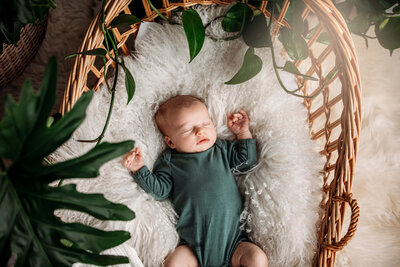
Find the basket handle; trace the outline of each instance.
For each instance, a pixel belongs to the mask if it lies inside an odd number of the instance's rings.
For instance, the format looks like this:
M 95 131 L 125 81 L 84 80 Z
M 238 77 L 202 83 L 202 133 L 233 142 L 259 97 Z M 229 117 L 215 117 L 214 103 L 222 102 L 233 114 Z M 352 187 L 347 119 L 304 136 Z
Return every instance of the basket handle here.
M 357 202 L 355 198 L 354 200 L 351 193 L 349 194 L 344 193 L 343 197 L 338 197 L 336 196 L 332 198 L 333 201 L 346 202 L 350 205 L 351 209 L 351 218 L 349 227 L 347 232 L 345 236 L 343 236 L 341 240 L 337 242 L 331 243 L 333 244 L 324 243 L 323 242 L 322 247 L 335 252 L 340 250 L 344 248 L 354 235 L 356 230 L 357 230 L 357 226 L 359 217 L 359 207 Z

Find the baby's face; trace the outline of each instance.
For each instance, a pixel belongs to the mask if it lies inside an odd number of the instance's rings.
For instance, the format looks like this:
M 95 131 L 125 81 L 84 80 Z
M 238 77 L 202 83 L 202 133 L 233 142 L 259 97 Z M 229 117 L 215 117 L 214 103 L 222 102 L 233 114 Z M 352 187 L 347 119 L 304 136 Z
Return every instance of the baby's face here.
M 182 153 L 195 153 L 204 151 L 210 148 L 214 145 L 217 136 L 215 127 L 204 104 L 200 102 L 195 102 L 189 107 L 183 107 L 177 110 L 175 109 L 168 112 L 165 125 L 164 126 L 164 130 L 166 134 L 165 139 L 169 147 L 173 148 Z

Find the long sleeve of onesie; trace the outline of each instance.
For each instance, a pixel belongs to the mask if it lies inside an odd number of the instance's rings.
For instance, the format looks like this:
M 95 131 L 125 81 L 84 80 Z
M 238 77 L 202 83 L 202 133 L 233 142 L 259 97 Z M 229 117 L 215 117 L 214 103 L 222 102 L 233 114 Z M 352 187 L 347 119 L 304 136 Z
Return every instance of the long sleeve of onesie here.
M 170 195 L 173 185 L 171 176 L 169 163 L 161 156 L 155 163 L 153 169 L 152 173 L 145 165 L 133 175 L 136 181 L 146 192 L 151 194 L 156 200 L 162 200 L 166 198 Z
M 235 142 L 225 141 L 227 140 L 221 140 L 225 143 L 230 167 L 232 172 L 234 173 L 247 171 L 253 167 L 257 163 L 256 140 L 254 139 L 242 139 Z

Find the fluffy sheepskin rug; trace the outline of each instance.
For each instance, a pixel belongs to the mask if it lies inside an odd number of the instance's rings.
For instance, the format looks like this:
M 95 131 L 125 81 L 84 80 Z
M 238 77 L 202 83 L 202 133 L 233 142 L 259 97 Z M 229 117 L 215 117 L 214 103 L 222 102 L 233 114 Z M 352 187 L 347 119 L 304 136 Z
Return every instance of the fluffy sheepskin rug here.
M 353 195 L 358 201 L 360 209 L 360 215 L 357 232 L 354 237 L 343 250 L 337 254 L 337 266 L 342 267 L 352 266 L 357 267 L 371 266 L 382 267 L 389 267 L 400 266 L 400 181 L 399 177 L 400 171 L 400 93 L 398 80 L 400 56 L 400 49 L 396 50 L 390 58 L 388 50 L 382 48 L 376 40 L 371 40 L 367 49 L 363 39 L 357 36 L 353 36 L 359 61 L 363 93 L 362 131 L 360 137 L 361 141 L 358 156 L 353 187 Z M 369 34 L 373 35 L 373 28 Z
M 114 111 L 104 141 L 115 142 L 132 138 L 142 150 L 146 164 L 151 168 L 155 160 L 165 147 L 162 136 L 157 130 L 153 117 L 160 103 L 177 94 L 191 94 L 205 99 L 220 138 L 234 139 L 226 124 L 226 113 L 243 109 L 249 114 L 251 130 L 258 142 L 259 163 L 252 172 L 238 176 L 237 180 L 245 201 L 245 209 L 243 213 L 243 225 L 252 240 L 258 244 L 267 253 L 271 266 L 310 266 L 316 244 L 316 226 L 320 217 L 321 179 L 319 172 L 323 166 L 323 160 L 319 154 L 317 145 L 310 140 L 305 109 L 298 98 L 286 94 L 280 87 L 273 71 L 269 49 L 255 49 L 264 62 L 262 71 L 256 77 L 245 83 L 233 86 L 223 84 L 234 75 L 241 65 L 247 48 L 242 40 L 215 42 L 207 38 L 199 55 L 189 64 L 189 51 L 182 26 L 143 23 L 135 44 L 136 50 L 132 56 L 123 58 L 136 80 L 136 92 L 132 101 L 126 106 L 127 99 L 124 83 L 124 73 L 119 74 Z M 121 157 L 103 165 L 98 178 L 89 180 L 72 179 L 65 182 L 78 184 L 78 190 L 86 192 L 103 192 L 108 199 L 129 206 L 136 214 L 136 218 L 129 222 L 101 222 L 84 214 L 68 211 L 61 211 L 62 218 L 67 221 L 80 221 L 104 229 L 124 229 L 131 232 L 132 238 L 120 247 L 132 247 L 145 266 L 161 266 L 165 256 L 175 248 L 179 239 L 174 226 L 178 219 L 169 200 L 157 202 L 134 182 L 127 169 L 123 167 Z M 95 95 L 87 111 L 87 118 L 70 140 L 52 155 L 54 160 L 60 161 L 83 154 L 91 148 L 93 144 L 78 143 L 75 139 L 93 139 L 100 133 L 107 115 L 110 97 L 106 88 L 102 87 Z M 229 7 L 197 8 L 205 24 L 226 11 Z M 209 35 L 220 36 L 224 33 L 216 21 L 207 31 Z M 289 76 L 283 79 L 290 86 L 295 86 L 293 79 Z
M 338 252 L 335 266 L 352 266 L 357 267 L 372 266 L 383 267 L 400 266 L 400 181 L 399 177 L 400 165 L 400 92 L 396 77 L 399 73 L 400 49 L 395 50 L 392 57 L 374 40 L 369 40 L 369 48 L 366 50 L 364 39 L 352 34 L 359 61 L 363 92 L 362 100 L 363 122 L 353 190 L 354 197 L 358 200 L 361 211 L 358 229 L 354 237 L 344 250 Z M 115 254 L 128 255 L 132 266 L 144 266 L 137 257 L 138 253 L 144 262 L 154 266 L 173 245 L 176 240 L 173 234 L 173 223 L 175 219 L 172 210 L 158 209 L 152 218 L 150 212 L 155 210 L 154 206 L 160 204 L 153 201 L 136 188 L 128 174 L 123 169 L 121 159 L 117 159 L 102 169 L 100 177 L 86 185 L 83 181 L 75 180 L 82 191 L 93 192 L 97 191 L 104 192 L 109 199 L 127 204 L 137 212 L 138 218 L 129 223 L 100 223 L 91 218 L 78 214 L 64 215 L 69 220 L 80 220 L 106 229 L 131 229 L 133 238 L 119 247 L 108 251 Z M 58 0 L 56 9 L 50 11 L 46 36 L 37 55 L 21 76 L 6 88 L 0 89 L 0 117 L 4 109 L 4 96 L 9 92 L 17 99 L 24 80 L 30 77 L 35 88 L 39 87 L 50 55 L 56 55 L 59 61 L 58 92 L 57 92 L 59 104 L 73 63 L 73 60 L 63 61 L 64 56 L 77 51 L 91 20 L 98 11 L 101 4 L 98 0 Z M 89 123 L 92 128 L 82 128 L 74 136 L 79 137 L 96 137 L 105 119 L 105 110 L 109 100 L 109 95 L 103 92 L 103 96 L 98 95 L 93 101 L 88 120 L 98 119 Z M 61 160 L 76 156 L 91 148 L 71 140 L 55 155 Z M 156 258 L 149 261 L 152 256 L 152 245 L 156 250 L 165 239 L 169 242 Z M 138 88 L 137 94 L 130 105 L 136 105 L 140 94 L 145 88 Z M 156 230 L 154 221 L 170 230 L 164 232 Z M 122 139 L 133 138 L 140 142 L 136 135 L 125 134 Z M 118 120 L 118 112 L 114 110 L 112 121 Z M 109 132 L 106 139 L 115 141 Z M 146 210 L 150 202 L 153 207 L 150 211 Z M 153 219 L 144 223 L 144 217 Z M 271 259 L 273 249 L 267 252 Z M 225 81 L 231 77 L 227 75 L 222 81 Z M 231 91 L 237 87 L 226 87 Z M 273 83 L 278 92 L 280 87 Z M 124 97 L 123 88 L 119 94 Z M 286 115 L 282 120 L 290 120 Z M 171 75 L 179 76 L 177 71 Z M 269 124 L 270 118 L 264 117 Z M 257 125 L 261 126 L 261 121 L 257 121 Z M 151 246 L 143 246 L 151 242 Z M 97 188 L 94 183 L 100 183 Z M 122 80 L 119 87 L 123 87 Z M 136 129 L 131 127 L 133 133 Z M 118 189 L 113 189 L 114 184 Z M 117 170 L 114 175 L 113 170 Z

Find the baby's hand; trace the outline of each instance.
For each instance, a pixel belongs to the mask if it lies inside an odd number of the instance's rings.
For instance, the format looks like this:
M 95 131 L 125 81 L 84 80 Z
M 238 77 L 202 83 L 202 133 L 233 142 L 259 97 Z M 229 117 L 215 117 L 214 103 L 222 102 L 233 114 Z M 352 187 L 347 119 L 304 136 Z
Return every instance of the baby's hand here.
M 239 113 L 235 113 L 232 115 L 231 113 L 227 113 L 228 125 L 229 129 L 237 136 L 237 139 L 248 139 L 252 138 L 252 136 L 249 130 L 249 120 L 248 116 L 245 111 L 241 110 L 240 109 Z
M 144 162 L 141 150 L 140 150 L 137 146 L 135 150 L 131 150 L 124 158 L 123 162 L 124 166 L 133 172 L 136 172 L 144 166 Z

